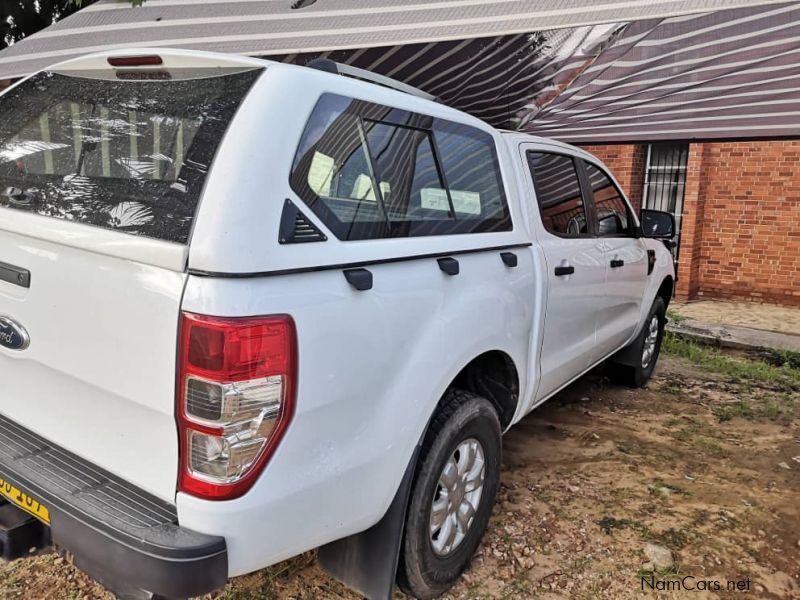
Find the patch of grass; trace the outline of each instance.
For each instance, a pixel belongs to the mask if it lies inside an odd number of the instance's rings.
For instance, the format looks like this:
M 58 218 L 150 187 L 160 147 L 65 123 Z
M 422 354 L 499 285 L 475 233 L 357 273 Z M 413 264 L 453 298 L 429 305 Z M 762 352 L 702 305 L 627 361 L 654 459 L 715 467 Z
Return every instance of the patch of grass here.
M 666 314 L 670 322 L 679 323 L 683 322 L 688 318 L 671 309 L 668 309 Z
M 729 421 L 736 417 L 747 418 L 751 418 L 756 415 L 753 409 L 748 402 L 742 400 L 737 402 L 721 405 L 716 407 L 713 412 L 720 422 L 724 422 Z
M 671 549 L 676 550 L 680 550 L 684 548 L 689 541 L 689 537 L 684 530 L 680 529 L 670 528 L 662 532 L 654 534 L 654 539 Z
M 702 450 L 703 454 L 712 456 L 716 458 L 724 458 L 729 456 L 730 452 L 716 441 L 710 437 L 700 436 L 694 439 L 694 445 Z
M 606 534 L 611 534 L 613 530 L 632 527 L 636 527 L 640 524 L 638 522 L 630 519 L 619 519 L 606 515 L 596 522 Z
M 786 394 L 779 398 L 764 399 L 757 403 L 744 399 L 738 401 L 717 406 L 712 411 L 720 422 L 729 421 L 736 417 L 750 419 L 759 417 L 786 424 L 790 423 L 796 413 L 797 398 L 792 398 L 791 394 Z
M 669 569 L 661 571 L 653 571 L 641 568 L 637 571 L 637 577 L 644 578 L 650 578 L 652 575 L 657 580 L 670 580 L 681 579 L 687 575 L 687 573 L 683 571 L 680 565 L 676 564 Z
M 757 351 L 756 355 L 771 365 L 779 367 L 786 367 L 800 370 L 800 352 L 790 350 L 776 349 L 770 349 L 768 348 Z
M 761 360 L 738 359 L 722 354 L 719 350 L 701 345 L 685 339 L 670 332 L 666 332 L 663 341 L 663 348 L 666 353 L 685 358 L 700 368 L 709 371 L 719 373 L 738 381 L 762 384 L 786 390 L 800 390 L 800 369 L 794 368 L 787 363 L 778 367 Z
M 533 592 L 532 583 L 527 577 L 527 573 L 524 573 L 517 576 L 507 584 L 504 590 L 508 595 L 516 597 L 517 596 L 525 598 L 530 598 Z
M 694 440 L 699 433 L 703 429 L 704 425 L 696 419 L 685 415 L 679 418 L 671 418 L 665 424 L 668 429 L 668 435 L 677 441 L 686 442 L 690 442 Z

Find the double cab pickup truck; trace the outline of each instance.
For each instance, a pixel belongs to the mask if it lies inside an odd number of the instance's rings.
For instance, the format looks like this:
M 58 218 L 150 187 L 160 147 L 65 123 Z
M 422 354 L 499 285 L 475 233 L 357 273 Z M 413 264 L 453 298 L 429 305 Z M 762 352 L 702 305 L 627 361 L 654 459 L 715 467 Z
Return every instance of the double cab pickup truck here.
M 502 434 L 540 404 L 604 360 L 619 381 L 642 387 L 654 371 L 675 276 L 667 239 L 674 235 L 672 215 L 633 208 L 604 164 L 583 150 L 555 141 L 500 130 L 397 82 L 324 59 L 303 67 L 238 56 L 169 49 L 135 49 L 71 59 L 19 81 L 0 96 L 0 532 L 0 550 L 7 559 L 26 555 L 31 547 L 50 547 L 122 597 L 190 597 L 218 590 L 228 580 L 316 548 L 322 567 L 369 598 L 389 597 L 395 585 L 413 597 L 434 598 L 456 583 L 486 530 L 500 479 Z

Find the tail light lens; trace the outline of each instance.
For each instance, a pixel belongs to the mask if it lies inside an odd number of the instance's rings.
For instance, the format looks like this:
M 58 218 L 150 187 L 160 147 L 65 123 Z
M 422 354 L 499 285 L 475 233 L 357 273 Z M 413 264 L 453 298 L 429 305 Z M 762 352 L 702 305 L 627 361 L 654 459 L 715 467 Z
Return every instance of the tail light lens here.
M 239 497 L 251 487 L 277 446 L 293 415 L 296 372 L 296 334 L 293 320 L 287 315 L 250 318 L 222 318 L 183 313 L 181 325 L 180 363 L 177 397 L 177 410 L 180 440 L 181 462 L 179 490 L 204 498 L 222 500 Z

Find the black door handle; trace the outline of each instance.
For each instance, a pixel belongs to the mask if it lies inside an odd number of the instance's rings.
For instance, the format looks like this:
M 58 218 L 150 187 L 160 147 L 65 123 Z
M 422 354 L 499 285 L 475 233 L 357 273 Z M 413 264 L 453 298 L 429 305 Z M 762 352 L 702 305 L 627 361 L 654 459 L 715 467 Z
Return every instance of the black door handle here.
M 371 289 L 373 285 L 373 278 L 372 274 L 369 270 L 361 268 L 356 268 L 352 269 L 347 269 L 342 272 L 350 285 L 359 291 L 363 291 Z
M 444 258 L 439 258 L 437 262 L 438 262 L 439 267 L 442 271 L 451 276 L 459 275 L 459 264 L 457 260 L 453 258 L 449 257 Z
M 11 265 L 6 263 L 0 262 L 0 280 L 23 287 L 28 288 L 30 287 L 31 274 L 28 270 Z
M 610 261 L 610 264 L 611 268 L 619 268 L 624 266 L 624 260 L 618 259 L 614 259 Z
M 517 255 L 511 252 L 501 252 L 500 256 L 504 264 L 508 267 L 516 267 L 518 264 L 518 259 Z
M 557 277 L 573 274 L 575 272 L 575 268 L 572 266 L 559 266 L 555 268 L 554 272 Z

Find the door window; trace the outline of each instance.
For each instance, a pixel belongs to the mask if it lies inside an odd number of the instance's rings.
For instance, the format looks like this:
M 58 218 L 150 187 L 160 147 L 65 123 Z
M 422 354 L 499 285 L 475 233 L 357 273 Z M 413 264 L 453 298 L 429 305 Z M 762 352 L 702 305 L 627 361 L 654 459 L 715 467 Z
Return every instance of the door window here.
M 598 222 L 598 235 L 602 237 L 625 237 L 633 235 L 633 223 L 628 206 L 621 193 L 607 174 L 595 165 L 587 162 L 586 167 L 587 176 L 592 193 Z
M 573 158 L 565 155 L 528 151 L 527 156 L 533 180 L 542 221 L 547 232 L 563 237 L 581 237 L 589 234 L 588 219 L 577 170 Z

